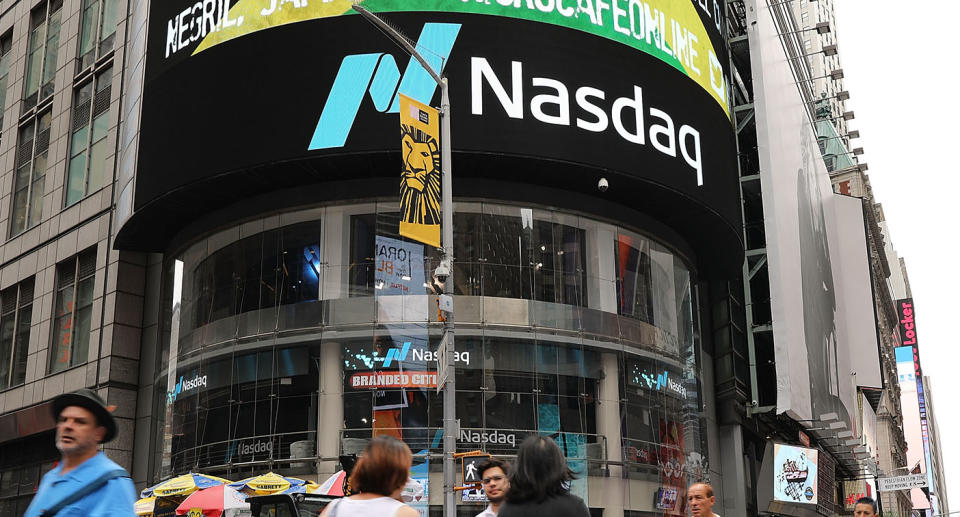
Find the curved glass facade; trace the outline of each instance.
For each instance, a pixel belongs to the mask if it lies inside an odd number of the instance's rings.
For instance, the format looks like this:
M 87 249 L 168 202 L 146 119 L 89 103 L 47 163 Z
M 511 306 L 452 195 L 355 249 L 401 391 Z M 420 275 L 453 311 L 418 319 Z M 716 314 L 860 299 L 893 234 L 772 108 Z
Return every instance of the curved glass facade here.
M 262 218 L 207 237 L 166 258 L 161 343 L 156 384 L 166 389 L 157 399 L 156 476 L 199 470 L 230 476 L 269 469 L 309 477 L 332 473 L 337 455 L 359 452 L 372 436 L 388 433 L 409 443 L 425 482 L 440 469 L 441 397 L 436 391 L 436 350 L 440 337 L 434 270 L 440 259 L 438 250 L 399 238 L 397 204 L 375 202 L 323 207 Z M 623 509 L 640 512 L 680 513 L 680 506 L 662 508 L 682 492 L 690 469 L 705 466 L 700 410 L 694 275 L 682 257 L 657 241 L 626 227 L 575 214 L 542 208 L 482 202 L 458 202 L 455 220 L 455 275 L 458 448 L 511 456 L 527 434 L 549 434 L 559 443 L 580 477 L 573 487 L 592 506 L 605 506 L 606 483 L 622 484 Z M 441 481 L 428 499 L 439 504 Z

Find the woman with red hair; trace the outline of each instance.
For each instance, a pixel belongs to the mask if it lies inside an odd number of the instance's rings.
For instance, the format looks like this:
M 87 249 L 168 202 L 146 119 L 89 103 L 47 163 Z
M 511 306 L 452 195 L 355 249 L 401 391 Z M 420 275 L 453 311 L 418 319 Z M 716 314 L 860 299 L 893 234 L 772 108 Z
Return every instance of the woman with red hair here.
M 356 464 L 349 478 L 351 490 L 358 493 L 354 495 L 334 501 L 323 510 L 319 517 L 419 517 L 419 513 L 414 509 L 401 502 L 401 493 L 408 479 L 412 461 L 411 451 L 405 443 L 390 436 L 379 436 L 370 442 Z

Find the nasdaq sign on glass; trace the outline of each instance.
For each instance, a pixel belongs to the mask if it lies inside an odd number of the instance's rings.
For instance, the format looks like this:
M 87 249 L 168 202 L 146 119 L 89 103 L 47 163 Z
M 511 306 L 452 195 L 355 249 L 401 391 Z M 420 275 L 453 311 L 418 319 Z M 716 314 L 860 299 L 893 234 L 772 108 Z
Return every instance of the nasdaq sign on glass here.
M 338 72 L 309 145 L 308 150 L 315 150 L 342 147 L 345 143 L 364 97 L 368 93 L 376 109 L 382 113 L 399 113 L 398 95 L 401 93 L 428 105 L 438 86 L 431 76 L 416 59 L 410 58 L 402 77 L 393 55 L 384 53 L 353 54 L 345 57 Z M 442 72 L 461 27 L 461 24 L 426 23 L 416 43 L 416 49 L 434 70 Z

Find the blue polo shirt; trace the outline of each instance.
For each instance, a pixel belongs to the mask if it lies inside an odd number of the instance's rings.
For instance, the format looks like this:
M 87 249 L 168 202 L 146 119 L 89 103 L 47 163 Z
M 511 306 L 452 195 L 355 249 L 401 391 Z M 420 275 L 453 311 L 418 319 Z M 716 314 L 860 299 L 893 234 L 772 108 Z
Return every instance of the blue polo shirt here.
M 25 517 L 38 517 L 42 510 L 51 507 L 105 473 L 120 467 L 100 452 L 65 475 L 61 475 L 62 463 L 44 475 L 33 500 L 25 513 Z M 130 477 L 113 478 L 98 489 L 72 504 L 65 507 L 58 513 L 57 517 L 85 516 L 90 517 L 134 516 L 135 489 Z

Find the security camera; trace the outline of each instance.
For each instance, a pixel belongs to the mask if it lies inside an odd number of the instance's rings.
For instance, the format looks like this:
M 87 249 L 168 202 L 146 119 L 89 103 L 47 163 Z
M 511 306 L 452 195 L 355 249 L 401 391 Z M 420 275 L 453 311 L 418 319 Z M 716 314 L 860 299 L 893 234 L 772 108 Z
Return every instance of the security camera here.
M 440 283 L 445 283 L 450 274 L 450 265 L 447 260 L 443 260 L 438 266 L 435 270 L 434 275 Z
M 607 179 L 603 177 L 599 179 L 597 187 L 600 192 L 605 192 L 607 191 L 609 187 L 609 183 Z

